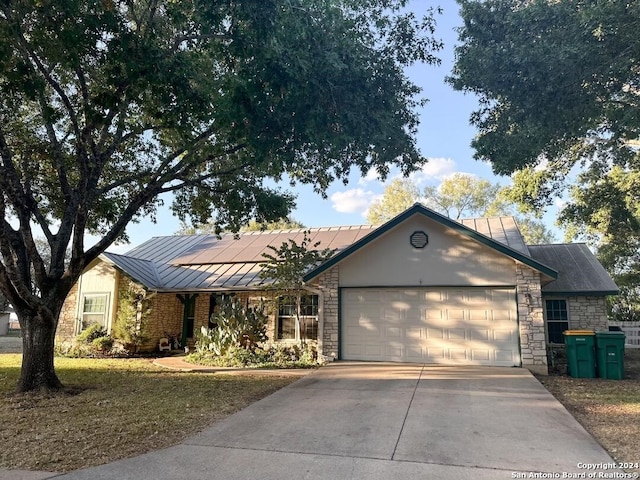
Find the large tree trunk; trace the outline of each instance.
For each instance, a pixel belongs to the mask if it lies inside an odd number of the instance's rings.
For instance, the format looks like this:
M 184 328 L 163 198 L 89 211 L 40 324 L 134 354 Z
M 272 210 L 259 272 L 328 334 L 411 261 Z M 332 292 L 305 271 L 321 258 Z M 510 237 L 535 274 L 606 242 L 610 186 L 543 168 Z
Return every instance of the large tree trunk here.
M 25 392 L 35 390 L 58 390 L 63 387 L 54 370 L 54 340 L 57 322 L 52 318 L 44 318 L 37 315 L 20 319 L 23 338 L 23 351 L 21 375 L 17 387 L 17 392 Z

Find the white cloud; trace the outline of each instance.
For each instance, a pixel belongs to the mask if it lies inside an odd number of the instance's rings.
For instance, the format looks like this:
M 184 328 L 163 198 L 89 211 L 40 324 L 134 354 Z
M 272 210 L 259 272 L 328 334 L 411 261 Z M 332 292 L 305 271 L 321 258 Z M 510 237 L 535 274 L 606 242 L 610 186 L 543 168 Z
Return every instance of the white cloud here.
M 376 169 L 372 168 L 371 168 L 364 177 L 359 178 L 358 181 L 358 185 L 362 185 L 363 186 L 368 184 L 372 182 L 380 182 L 380 177 Z
M 419 170 L 410 175 L 410 179 L 414 181 L 418 185 L 426 183 L 433 183 L 434 180 L 440 181 L 456 172 L 456 162 L 450 158 L 439 157 L 437 158 L 428 158 L 428 162 Z
M 359 188 L 333 193 L 330 197 L 333 209 L 341 213 L 359 213 L 364 216 L 372 202 L 378 195 L 371 191 Z
M 554 200 L 554 204 L 556 208 L 560 211 L 564 209 L 568 203 L 568 201 L 563 198 L 555 198 Z

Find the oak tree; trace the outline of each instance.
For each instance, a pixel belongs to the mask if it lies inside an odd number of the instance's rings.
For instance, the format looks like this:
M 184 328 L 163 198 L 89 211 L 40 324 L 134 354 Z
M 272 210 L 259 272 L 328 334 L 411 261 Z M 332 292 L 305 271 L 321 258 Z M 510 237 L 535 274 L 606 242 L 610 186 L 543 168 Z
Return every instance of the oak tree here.
M 456 173 L 444 179 L 439 186 L 426 186 L 421 195 L 414 182 L 409 179 L 395 179 L 385 188 L 382 198 L 373 203 L 367 215 L 367 221 L 372 224 L 381 224 L 401 213 L 415 203 L 420 202 L 435 211 L 455 220 L 472 217 L 514 216 L 525 240 L 529 244 L 540 244 L 554 242 L 554 235 L 541 220 L 530 213 L 523 213 L 518 210 L 515 203 L 506 196 L 509 188 L 468 174 Z
M 261 0 L 239 2 L 231 0 L 91 0 L 39 1 L 7 0 L 0 3 L 0 290 L 15 308 L 23 333 L 23 359 L 18 391 L 62 388 L 53 366 L 54 337 L 64 300 L 83 270 L 116 240 L 126 239 L 126 226 L 144 216 L 153 219 L 165 193 L 173 196 L 172 210 L 182 219 L 202 224 L 213 219 L 218 230 L 236 230 L 252 218 L 264 223 L 287 215 L 293 204 L 293 195 L 267 186 L 285 175 L 294 182 L 312 183 L 321 194 L 334 179 L 344 179 L 353 167 L 365 173 L 373 168 L 384 177 L 392 163 L 407 173 L 423 162 L 415 143 L 419 89 L 402 73 L 405 66 L 414 62 L 436 63 L 433 12 L 420 19 L 405 9 L 406 0 Z M 35 236 L 46 237 L 50 262 L 45 262 L 36 245 Z M 94 245 L 84 243 L 88 232 L 99 236 Z

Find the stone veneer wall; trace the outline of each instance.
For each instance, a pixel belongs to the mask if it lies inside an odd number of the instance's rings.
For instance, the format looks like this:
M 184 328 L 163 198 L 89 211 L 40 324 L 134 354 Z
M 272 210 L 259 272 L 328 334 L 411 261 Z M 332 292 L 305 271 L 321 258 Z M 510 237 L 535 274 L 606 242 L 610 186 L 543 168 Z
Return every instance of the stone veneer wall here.
M 337 359 L 339 354 L 339 329 L 338 316 L 339 292 L 338 288 L 339 284 L 339 267 L 337 265 L 320 275 L 315 286 L 323 292 L 324 297 L 323 314 L 322 337 L 321 350 L 318 354 L 333 359 Z
M 605 297 L 595 297 L 577 296 L 567 298 L 569 321 L 569 329 L 576 329 L 603 330 L 608 330 L 608 318 Z
M 79 285 L 77 281 L 73 286 L 66 298 L 61 311 L 57 328 L 55 342 L 63 342 L 72 340 L 76 336 L 77 316 L 78 303 Z
M 543 306 L 539 273 L 524 265 L 516 264 L 517 297 L 522 361 L 523 366 L 537 373 L 548 374 Z

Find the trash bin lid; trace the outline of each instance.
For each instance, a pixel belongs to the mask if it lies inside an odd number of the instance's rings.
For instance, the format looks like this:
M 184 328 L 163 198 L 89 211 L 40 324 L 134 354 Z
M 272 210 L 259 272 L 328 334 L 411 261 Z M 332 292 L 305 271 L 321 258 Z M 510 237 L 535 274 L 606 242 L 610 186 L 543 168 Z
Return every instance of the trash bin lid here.
M 595 332 L 592 330 L 565 330 L 562 335 L 569 336 L 574 336 L 581 335 L 579 336 L 590 335 L 595 335 Z
M 608 336 L 618 337 L 621 336 L 625 337 L 625 333 L 622 331 L 598 331 L 594 333 L 598 336 L 603 336 L 601 337 Z

